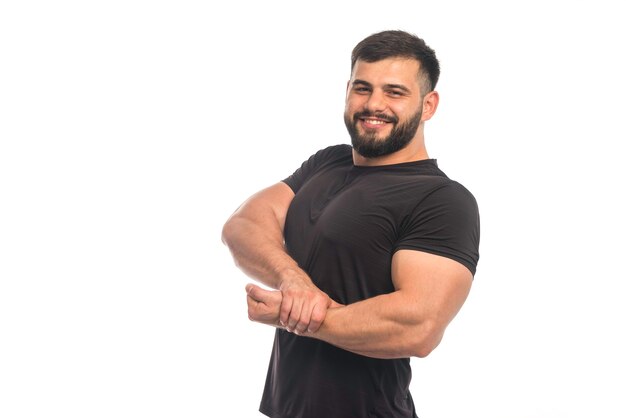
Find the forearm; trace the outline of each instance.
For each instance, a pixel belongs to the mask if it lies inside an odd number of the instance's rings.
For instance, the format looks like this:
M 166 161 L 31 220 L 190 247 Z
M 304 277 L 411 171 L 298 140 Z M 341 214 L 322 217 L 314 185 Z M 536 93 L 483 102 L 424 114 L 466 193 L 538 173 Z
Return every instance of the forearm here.
M 319 330 L 313 334 L 305 334 L 311 337 L 319 339 L 346 350 L 366 356 L 377 358 L 404 358 L 412 356 L 423 357 L 429 354 L 439 343 L 443 334 L 443 327 L 437 326 L 436 321 L 424 317 L 419 311 L 419 304 L 409 300 L 402 292 L 397 291 L 390 294 L 379 296 L 346 306 L 328 310 L 326 318 Z
M 277 221 L 266 220 L 261 223 L 255 219 L 251 219 L 242 214 L 231 218 L 223 228 L 222 239 L 229 249 L 237 266 L 246 274 L 272 288 L 278 289 L 283 279 L 290 274 L 304 274 L 297 264 L 286 252 L 284 246 L 281 227 Z
M 397 252 L 392 261 L 392 276 L 396 290 L 390 294 L 381 295 L 344 306 L 329 305 L 325 320 L 317 330 L 295 329 L 297 334 L 321 340 L 355 353 L 376 358 L 426 357 L 440 342 L 446 328 L 458 312 L 468 295 L 472 281 L 472 273 L 464 266 L 448 258 L 416 251 L 402 250 Z M 278 319 L 281 305 L 281 292 L 268 291 L 253 285 L 248 286 L 248 315 L 251 320 L 275 326 L 280 324 Z
M 225 224 L 222 231 L 222 240 L 229 248 L 237 266 L 249 276 L 272 288 L 279 289 L 282 283 L 293 280 L 300 281 L 306 281 L 308 276 L 287 253 L 284 246 L 283 229 L 288 208 L 294 195 L 290 187 L 281 182 L 259 192 L 246 201 L 228 220 Z

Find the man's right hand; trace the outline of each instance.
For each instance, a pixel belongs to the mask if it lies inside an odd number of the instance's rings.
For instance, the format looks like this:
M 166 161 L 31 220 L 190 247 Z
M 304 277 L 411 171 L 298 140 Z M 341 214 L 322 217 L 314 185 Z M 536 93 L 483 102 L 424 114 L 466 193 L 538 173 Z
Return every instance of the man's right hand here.
M 313 284 L 308 276 L 304 276 L 298 272 L 293 271 L 282 280 L 279 289 L 282 294 L 282 302 L 280 308 L 280 323 L 287 328 L 288 331 L 298 334 L 302 334 L 306 332 L 315 332 L 318 330 L 325 318 L 327 310 L 333 302 L 327 294 L 323 292 Z

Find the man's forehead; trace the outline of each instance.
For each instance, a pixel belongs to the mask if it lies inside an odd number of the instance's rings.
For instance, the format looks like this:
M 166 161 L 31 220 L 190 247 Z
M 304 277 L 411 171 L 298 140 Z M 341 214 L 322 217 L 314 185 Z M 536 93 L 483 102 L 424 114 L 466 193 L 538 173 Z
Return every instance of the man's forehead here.
M 368 77 L 395 79 L 399 81 L 402 80 L 409 82 L 414 81 L 419 82 L 419 78 L 420 62 L 413 58 L 403 57 L 393 57 L 371 62 L 360 60 L 356 60 L 351 76 L 352 80 L 358 79 L 368 81 Z

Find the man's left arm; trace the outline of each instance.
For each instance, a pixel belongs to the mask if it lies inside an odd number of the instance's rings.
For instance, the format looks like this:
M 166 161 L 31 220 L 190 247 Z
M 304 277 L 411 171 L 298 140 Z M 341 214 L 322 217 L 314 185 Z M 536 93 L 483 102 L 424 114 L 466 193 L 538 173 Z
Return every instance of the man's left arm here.
M 329 309 L 326 318 L 317 332 L 302 335 L 322 340 L 351 352 L 375 358 L 403 358 L 412 356 L 425 357 L 439 344 L 448 325 L 461 308 L 469 293 L 473 279 L 472 274 L 465 266 L 449 258 L 414 250 L 398 250 L 392 258 L 392 278 L 395 289 L 392 293 L 378 296 L 352 304 Z M 267 291 L 250 284 L 247 288 L 249 315 L 251 320 L 277 326 L 277 309 L 280 305 L 280 292 Z

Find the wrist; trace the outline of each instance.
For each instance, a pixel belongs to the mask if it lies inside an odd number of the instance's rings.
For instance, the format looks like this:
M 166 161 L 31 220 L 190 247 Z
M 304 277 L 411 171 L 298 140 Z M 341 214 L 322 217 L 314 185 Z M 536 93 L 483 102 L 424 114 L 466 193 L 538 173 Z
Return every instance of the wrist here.
M 305 282 L 312 283 L 304 271 L 299 268 L 288 267 L 279 271 L 277 275 L 278 279 L 278 284 L 277 289 L 281 290 L 295 283 L 301 283 Z
M 331 299 L 331 303 L 329 307 L 329 309 L 331 309 L 345 307 L 345 305 L 339 303 Z

